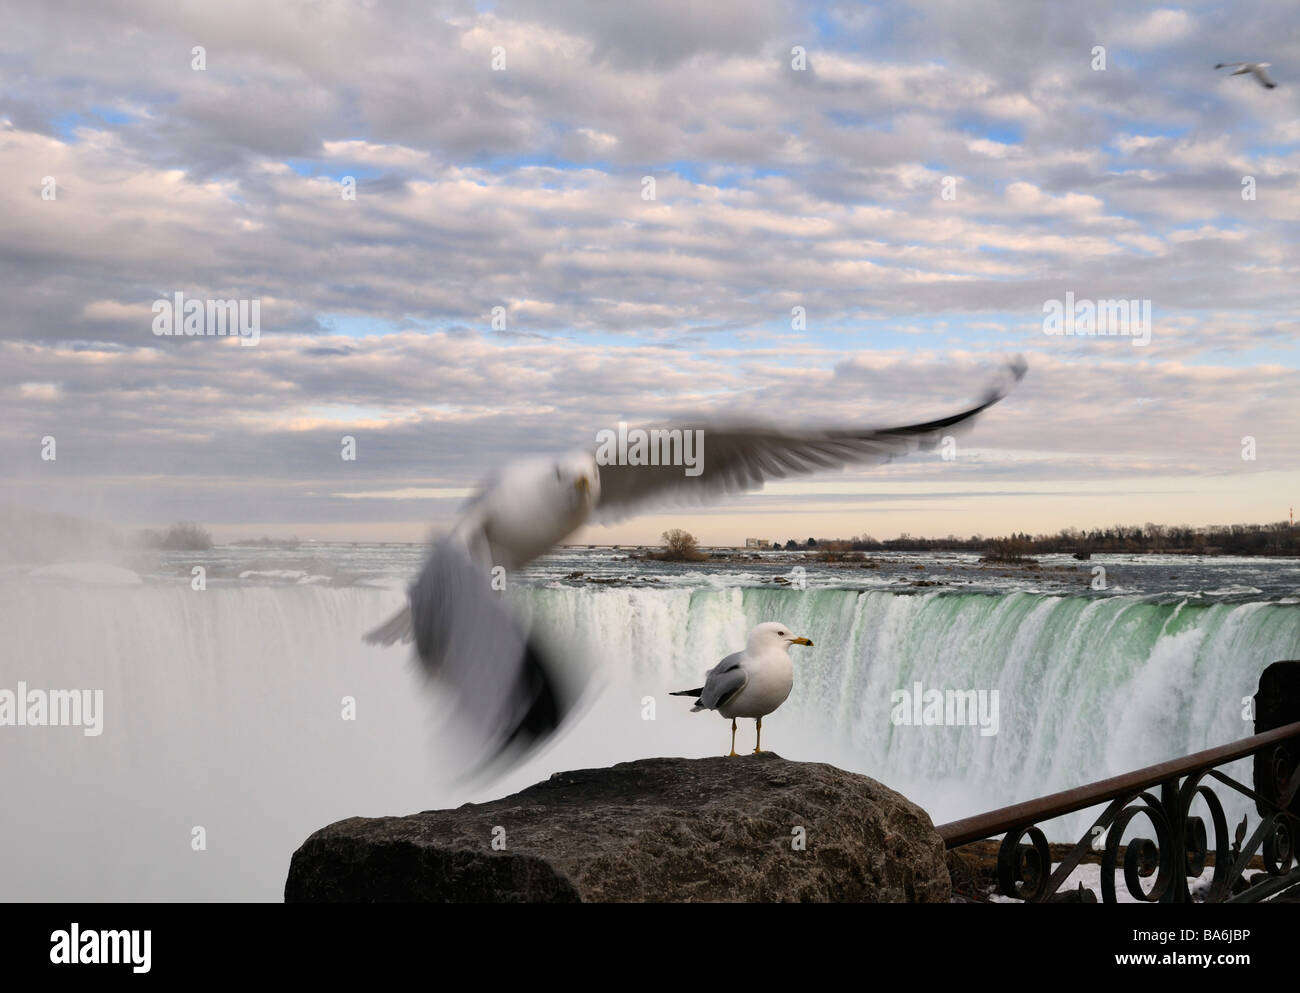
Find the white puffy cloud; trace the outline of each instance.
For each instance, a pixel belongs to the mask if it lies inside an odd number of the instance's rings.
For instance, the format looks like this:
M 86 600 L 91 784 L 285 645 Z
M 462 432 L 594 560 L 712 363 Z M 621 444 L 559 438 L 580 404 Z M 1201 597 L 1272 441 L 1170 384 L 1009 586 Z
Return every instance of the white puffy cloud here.
M 1058 457 L 984 464 L 980 471 L 1074 480 L 1082 474 L 1220 472 L 1224 437 L 1294 422 L 1296 276 L 1295 223 L 1300 220 L 1299 86 L 1263 89 L 1215 76 L 1213 62 L 1269 54 L 1281 78 L 1300 58 L 1286 3 L 1262 3 L 1249 19 L 1203 5 L 1100 14 L 1011 3 L 804 7 L 794 3 L 443 3 L 145 3 L 45 4 L 59 19 L 9 16 L 0 43 L 0 217 L 1 292 L 0 445 L 12 460 L 14 499 L 63 478 L 28 463 L 32 433 L 63 432 L 59 469 L 102 484 L 144 476 L 219 493 L 240 481 L 321 520 L 374 502 L 308 495 L 349 492 L 330 442 L 344 424 L 369 434 L 375 474 L 404 493 L 461 489 L 491 460 L 519 448 L 518 425 L 533 425 L 528 447 L 569 444 L 593 419 L 747 402 L 802 418 L 855 416 L 868 394 L 879 416 L 951 400 L 1006 350 L 1038 353 L 1019 418 L 991 421 L 1004 451 L 1042 451 L 1041 436 L 1059 439 Z M 1152 345 L 1043 337 L 1042 304 L 1070 292 L 1153 301 Z M 260 344 L 155 339 L 150 304 L 175 293 L 261 302 Z M 1104 437 L 1090 424 L 1112 411 L 1145 427 Z M 788 54 L 796 43 L 808 49 L 810 70 L 793 71 Z M 787 331 L 793 306 L 808 310 L 808 332 Z M 1095 44 L 1109 48 L 1105 73 L 1089 66 Z M 487 331 L 496 306 L 508 314 L 505 334 Z M 192 46 L 205 46 L 207 70 L 190 68 Z M 342 197 L 341 176 L 357 178 L 356 200 Z M 492 71 L 492 47 L 505 49 L 507 69 Z M 642 199 L 643 176 L 655 178 L 655 200 Z

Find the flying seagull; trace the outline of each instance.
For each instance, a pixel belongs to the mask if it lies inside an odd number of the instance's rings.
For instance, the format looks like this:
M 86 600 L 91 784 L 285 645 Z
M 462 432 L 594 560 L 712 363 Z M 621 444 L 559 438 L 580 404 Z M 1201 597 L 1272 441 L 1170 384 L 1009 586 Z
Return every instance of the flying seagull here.
M 1275 88 L 1276 84 L 1264 70 L 1272 64 L 1268 62 L 1239 62 L 1237 63 L 1220 63 L 1215 65 L 1215 70 L 1227 67 L 1238 67 L 1231 75 L 1252 74 L 1262 87 L 1269 89 Z
M 767 622 L 758 625 L 749 633 L 745 650 L 727 656 L 706 673 L 704 685 L 691 690 L 677 691 L 670 695 L 697 697 L 691 711 L 716 710 L 725 718 L 731 718 L 731 756 L 735 756 L 736 717 L 756 719 L 756 739 L 754 754 L 760 754 L 762 718 L 776 709 L 788 698 L 793 686 L 793 661 L 789 653 L 790 645 L 814 646 L 808 638 L 794 635 L 787 626 L 779 622 Z
M 364 636 L 365 642 L 382 645 L 413 641 L 422 671 L 455 695 L 458 713 L 467 723 L 485 757 L 480 769 L 505 757 L 525 753 L 551 735 L 576 703 L 577 689 L 567 667 L 557 666 L 509 609 L 501 595 L 501 580 L 551 549 L 586 524 L 612 521 L 666 505 L 698 504 L 761 487 L 766 481 L 858 464 L 877 464 L 937 443 L 1004 397 L 1028 368 L 1022 358 L 1015 357 L 977 405 L 942 419 L 888 428 L 789 429 L 747 424 L 685 424 L 651 431 L 652 438 L 698 438 L 695 468 L 645 462 L 645 458 L 610 458 L 612 445 L 557 456 L 528 456 L 504 464 L 466 504 L 449 534 L 434 542 L 418 577 L 408 588 L 408 603 L 387 621 Z

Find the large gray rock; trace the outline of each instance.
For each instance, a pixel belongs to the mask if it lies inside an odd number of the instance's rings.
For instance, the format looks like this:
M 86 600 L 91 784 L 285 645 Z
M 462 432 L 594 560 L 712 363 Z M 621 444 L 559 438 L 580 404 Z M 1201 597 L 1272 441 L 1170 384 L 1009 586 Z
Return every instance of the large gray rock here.
M 870 778 L 820 763 L 796 763 L 767 752 L 757 756 L 699 759 L 647 759 L 606 768 L 557 773 L 546 781 L 494 802 L 398 817 L 346 819 L 314 832 L 293 856 L 285 889 L 286 901 L 811 901 L 948 902 L 951 890 L 943 843 L 924 810 Z M 505 849 L 493 850 L 494 829 Z M 805 849 L 795 847 L 801 827 Z

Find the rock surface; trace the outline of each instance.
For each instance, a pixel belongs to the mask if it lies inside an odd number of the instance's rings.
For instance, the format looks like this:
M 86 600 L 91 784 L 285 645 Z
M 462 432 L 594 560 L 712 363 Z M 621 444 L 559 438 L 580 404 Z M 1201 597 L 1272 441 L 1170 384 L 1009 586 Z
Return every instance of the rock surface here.
M 648 759 L 597 769 L 558 773 L 548 780 L 494 802 L 398 817 L 345 819 L 315 832 L 293 855 L 285 890 L 285 901 L 451 901 L 455 902 L 586 901 L 805 901 L 948 902 L 952 890 L 943 843 L 925 812 L 902 796 L 867 777 L 819 763 L 797 763 L 768 753 L 734 758 Z M 804 849 L 795 847 L 802 828 Z M 492 849 L 494 834 L 504 850 Z

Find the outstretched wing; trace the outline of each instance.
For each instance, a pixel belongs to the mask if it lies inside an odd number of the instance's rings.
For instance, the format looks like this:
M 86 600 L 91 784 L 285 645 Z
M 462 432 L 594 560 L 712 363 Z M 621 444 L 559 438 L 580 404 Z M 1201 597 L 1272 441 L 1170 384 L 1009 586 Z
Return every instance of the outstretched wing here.
M 1262 67 L 1256 65 L 1251 67 L 1251 72 L 1260 84 L 1269 89 L 1276 88 L 1276 84 Z
M 706 674 L 705 684 L 699 698 L 697 709 L 716 709 L 723 705 L 744 688 L 748 681 L 748 676 L 741 666 L 742 653 L 738 652 L 727 656 Z
M 698 474 L 688 476 L 682 465 L 600 465 L 600 498 L 592 516 L 601 523 L 620 519 L 655 505 L 695 504 L 759 487 L 766 481 L 858 464 L 879 464 L 920 448 L 932 447 L 947 433 L 969 421 L 1002 399 L 1023 376 L 1027 366 L 1019 357 L 1007 365 L 1005 379 L 991 387 L 978 405 L 946 418 L 897 427 L 876 429 L 787 430 L 753 426 L 676 425 L 666 430 L 703 432 Z

